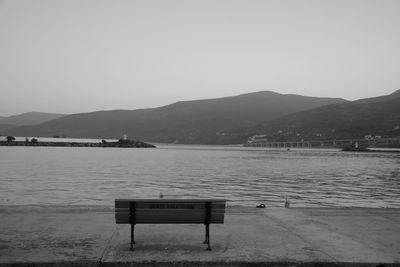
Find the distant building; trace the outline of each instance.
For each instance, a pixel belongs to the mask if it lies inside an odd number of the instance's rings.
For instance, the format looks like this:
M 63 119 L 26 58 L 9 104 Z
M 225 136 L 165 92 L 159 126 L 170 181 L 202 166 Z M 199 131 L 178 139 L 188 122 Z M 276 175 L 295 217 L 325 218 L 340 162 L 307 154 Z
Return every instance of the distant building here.
M 248 141 L 246 142 L 250 144 L 253 143 L 260 143 L 269 141 L 267 139 L 267 135 L 263 134 L 265 135 L 255 135 L 251 137 L 249 137 Z

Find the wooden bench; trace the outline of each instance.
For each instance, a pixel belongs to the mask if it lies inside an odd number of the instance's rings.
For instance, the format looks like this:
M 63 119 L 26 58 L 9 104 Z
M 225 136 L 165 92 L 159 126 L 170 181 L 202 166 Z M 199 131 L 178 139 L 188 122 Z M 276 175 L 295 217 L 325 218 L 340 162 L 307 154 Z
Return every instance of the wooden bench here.
M 222 199 L 115 199 L 115 218 L 117 224 L 131 224 L 131 246 L 130 248 L 133 252 L 135 243 L 134 236 L 134 228 L 136 224 L 205 224 L 205 239 L 204 244 L 207 244 L 207 250 L 211 250 L 209 232 L 209 225 L 218 223 L 220 224 L 224 223 L 224 217 L 226 200 Z

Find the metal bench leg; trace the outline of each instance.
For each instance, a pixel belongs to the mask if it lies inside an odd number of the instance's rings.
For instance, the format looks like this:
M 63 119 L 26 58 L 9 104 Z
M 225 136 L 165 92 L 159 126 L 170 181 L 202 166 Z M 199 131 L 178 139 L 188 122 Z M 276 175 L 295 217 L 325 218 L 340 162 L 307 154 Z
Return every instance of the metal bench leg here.
M 134 251 L 134 244 L 136 244 L 136 242 L 134 240 L 134 229 L 135 225 L 133 224 L 131 224 L 131 243 L 130 250 L 133 251 Z
M 208 245 L 207 248 L 208 251 L 211 251 L 210 242 L 209 226 L 209 224 L 206 224 L 206 238 L 204 244 L 207 244 Z
M 129 215 L 129 221 L 131 225 L 131 243 L 130 250 L 133 251 L 134 251 L 134 246 L 133 246 L 136 242 L 134 240 L 134 229 L 136 222 L 136 202 L 130 202 L 130 207 L 129 205 L 130 210 Z
M 208 242 L 207 228 L 207 224 L 205 224 L 205 239 L 203 243 L 203 244 L 207 244 Z
M 205 205 L 205 210 L 206 210 L 205 214 L 205 218 L 206 234 L 205 242 L 208 246 L 207 245 L 207 250 L 211 250 L 210 244 L 209 229 L 209 225 L 211 221 L 211 202 L 206 202 Z

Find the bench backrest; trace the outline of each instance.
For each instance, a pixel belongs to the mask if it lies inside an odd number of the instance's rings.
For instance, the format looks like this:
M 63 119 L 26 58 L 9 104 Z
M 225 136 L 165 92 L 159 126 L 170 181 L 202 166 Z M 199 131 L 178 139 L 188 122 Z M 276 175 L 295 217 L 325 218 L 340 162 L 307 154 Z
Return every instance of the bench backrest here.
M 224 217 L 226 200 L 222 199 L 147 199 L 115 199 L 115 216 L 117 224 L 128 224 L 132 223 L 137 224 L 169 224 L 167 223 L 175 224 L 179 223 L 186 224 L 209 223 L 224 223 Z

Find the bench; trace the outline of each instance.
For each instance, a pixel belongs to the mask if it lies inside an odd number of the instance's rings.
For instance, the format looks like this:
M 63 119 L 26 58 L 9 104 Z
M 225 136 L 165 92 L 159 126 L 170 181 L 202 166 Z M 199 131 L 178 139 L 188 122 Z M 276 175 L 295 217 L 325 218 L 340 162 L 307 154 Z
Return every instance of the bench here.
M 220 224 L 224 223 L 224 217 L 226 200 L 222 199 L 115 199 L 115 218 L 117 224 L 131 224 L 131 243 L 130 250 L 133 251 L 135 242 L 134 237 L 134 228 L 136 224 L 205 224 L 205 239 L 204 244 L 207 244 L 207 250 L 211 250 L 209 232 L 209 225 L 213 223 L 216 224 Z

